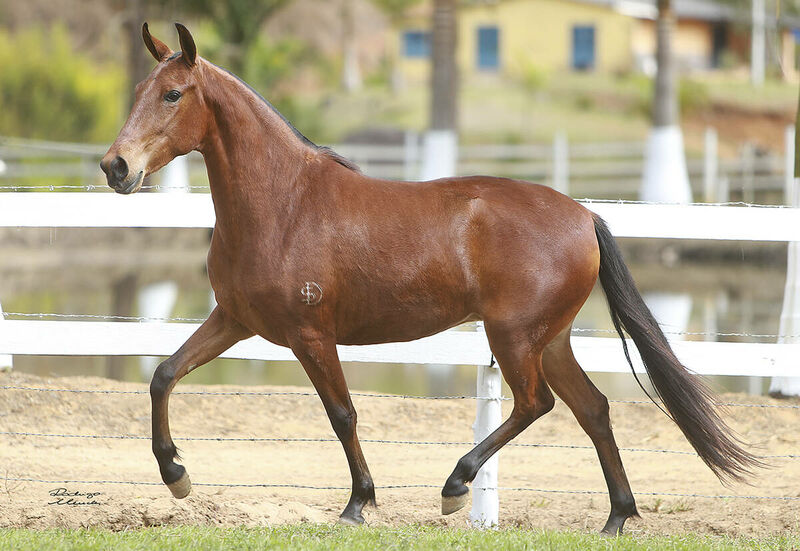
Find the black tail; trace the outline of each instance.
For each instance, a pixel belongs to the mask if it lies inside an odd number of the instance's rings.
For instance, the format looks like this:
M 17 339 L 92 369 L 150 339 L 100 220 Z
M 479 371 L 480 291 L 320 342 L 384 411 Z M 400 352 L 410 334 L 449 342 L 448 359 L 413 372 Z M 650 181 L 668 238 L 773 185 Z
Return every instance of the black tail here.
M 661 329 L 639 293 L 614 238 L 601 218 L 595 214 L 594 223 L 600 251 L 599 279 L 606 295 L 613 324 L 623 341 L 624 352 L 629 363 L 633 367 L 623 333 L 623 329 L 629 333 L 639 351 L 645 367 L 655 389 L 672 418 L 702 459 L 722 481 L 741 480 L 751 473 L 752 468 L 763 466 L 756 456 L 742 449 L 740 440 L 735 437 L 716 411 L 713 394 L 698 377 L 688 371 L 677 359 Z

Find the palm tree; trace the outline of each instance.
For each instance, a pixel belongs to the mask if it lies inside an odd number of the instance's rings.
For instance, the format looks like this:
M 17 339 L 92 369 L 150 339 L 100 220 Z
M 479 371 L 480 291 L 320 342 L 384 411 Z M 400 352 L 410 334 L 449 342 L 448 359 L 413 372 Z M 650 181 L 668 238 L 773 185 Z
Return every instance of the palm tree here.
M 429 179 L 454 175 L 456 168 L 457 147 L 458 71 L 456 59 L 457 32 L 458 28 L 457 13 L 457 0 L 434 0 L 432 20 L 432 46 L 430 124 L 425 137 L 422 178 Z
M 642 200 L 656 202 L 679 203 L 687 203 L 691 201 L 691 192 L 686 165 L 682 134 L 679 124 L 679 114 L 677 94 L 677 79 L 671 47 L 671 38 L 675 22 L 671 0 L 657 0 L 658 16 L 656 25 L 657 39 L 657 49 L 656 53 L 657 67 L 654 90 L 651 131 L 647 142 L 643 180 L 640 195 Z
M 458 71 L 456 60 L 457 28 L 457 9 L 456 0 L 435 0 L 432 24 L 432 62 L 430 128 L 434 130 L 445 130 L 456 131 L 457 125 Z
M 675 23 L 675 19 L 671 5 L 671 0 L 658 0 L 657 37 L 657 48 L 656 52 L 657 70 L 655 78 L 655 91 L 653 105 L 653 127 L 663 127 L 676 125 L 678 116 L 678 107 L 676 89 L 676 82 L 671 45 L 671 37 Z

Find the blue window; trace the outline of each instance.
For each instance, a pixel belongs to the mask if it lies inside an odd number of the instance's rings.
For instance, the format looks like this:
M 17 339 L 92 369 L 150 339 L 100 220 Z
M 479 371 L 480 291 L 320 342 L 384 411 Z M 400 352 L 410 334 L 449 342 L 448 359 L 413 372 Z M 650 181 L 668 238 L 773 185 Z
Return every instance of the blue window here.
M 592 70 L 595 66 L 595 26 L 573 26 L 572 41 L 573 50 L 572 61 L 572 67 L 576 70 Z
M 492 26 L 484 26 L 477 29 L 477 68 L 483 70 L 495 70 L 499 68 L 499 28 Z
M 425 58 L 430 57 L 431 46 L 430 45 L 430 33 L 422 31 L 407 31 L 403 33 L 403 53 L 405 57 L 412 58 Z

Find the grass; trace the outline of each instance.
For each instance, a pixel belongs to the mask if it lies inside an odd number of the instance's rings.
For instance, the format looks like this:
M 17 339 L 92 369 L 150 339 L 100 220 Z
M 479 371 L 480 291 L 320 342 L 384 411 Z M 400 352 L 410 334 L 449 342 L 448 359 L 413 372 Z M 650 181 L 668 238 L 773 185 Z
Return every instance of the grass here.
M 511 529 L 484 531 L 417 526 L 398 528 L 374 527 L 351 528 L 327 525 L 302 524 L 267 528 L 222 528 L 189 526 L 161 527 L 115 532 L 94 529 L 84 530 L 51 529 L 47 530 L 0 529 L 0 550 L 15 549 L 58 551 L 70 549 L 93 550 L 113 549 L 117 551 L 152 549 L 166 550 L 227 549 L 377 550 L 480 549 L 593 550 L 662 550 L 721 551 L 745 549 L 758 550 L 781 550 L 800 549 L 800 535 L 789 535 L 764 538 L 736 538 L 688 535 L 672 536 L 628 536 L 609 538 L 576 532 L 563 532 Z
M 533 89 L 521 80 L 500 75 L 466 80 L 460 88 L 459 109 L 460 136 L 463 143 L 512 143 L 549 142 L 556 131 L 565 131 L 573 142 L 642 140 L 647 134 L 650 124 L 651 81 L 640 75 L 617 76 L 604 74 L 552 73 Z M 294 121 L 310 138 L 322 143 L 337 143 L 354 131 L 370 127 L 388 127 L 424 130 L 428 124 L 429 90 L 425 82 L 416 82 L 395 95 L 384 85 L 372 85 L 358 92 L 348 94 L 341 91 L 312 91 L 296 96 L 303 112 L 312 113 L 307 121 Z M 685 80 L 682 98 L 686 104 L 683 114 L 683 124 L 693 120 L 703 121 L 712 116 L 714 107 L 726 106 L 753 112 L 794 112 L 797 99 L 797 85 L 770 79 L 762 88 L 753 88 L 746 79 L 735 75 L 697 75 Z M 687 144 L 703 143 L 700 136 L 687 140 Z M 745 134 L 727 137 L 738 142 Z M 702 132 L 703 124 L 689 132 Z

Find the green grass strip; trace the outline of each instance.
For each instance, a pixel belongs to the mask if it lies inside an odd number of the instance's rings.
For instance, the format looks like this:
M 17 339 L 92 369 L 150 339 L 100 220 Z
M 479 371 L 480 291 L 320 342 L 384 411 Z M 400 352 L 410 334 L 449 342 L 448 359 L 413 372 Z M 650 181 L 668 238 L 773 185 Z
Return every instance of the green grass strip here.
M 67 550 L 112 550 L 119 551 L 156 549 L 168 551 L 250 549 L 333 550 L 484 550 L 488 549 L 553 550 L 672 550 L 676 551 L 779 550 L 800 550 L 800 533 L 762 538 L 736 538 L 692 535 L 664 536 L 624 536 L 612 539 L 586 533 L 512 529 L 482 531 L 421 526 L 410 526 L 401 528 L 371 527 L 354 528 L 314 524 L 301 524 L 263 528 L 226 528 L 187 526 L 158 527 L 115 532 L 95 529 L 53 529 L 41 530 L 19 529 L 0 529 L 0 550 L 14 549 L 58 551 Z

